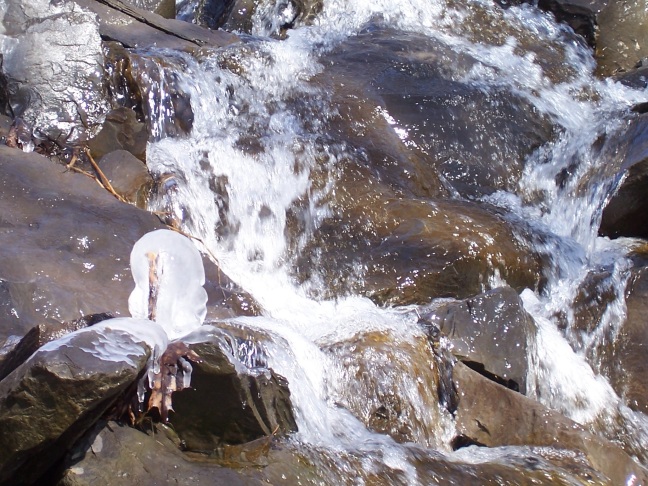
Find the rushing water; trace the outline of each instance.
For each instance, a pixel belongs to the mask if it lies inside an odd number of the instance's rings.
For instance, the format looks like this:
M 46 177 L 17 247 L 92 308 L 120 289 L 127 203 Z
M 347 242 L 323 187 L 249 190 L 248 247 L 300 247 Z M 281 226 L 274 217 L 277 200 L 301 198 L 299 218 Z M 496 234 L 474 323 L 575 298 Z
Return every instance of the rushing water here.
M 261 4 L 252 18 L 252 32 L 243 43 L 209 53 L 197 60 L 183 54 L 165 51 L 136 52 L 150 68 L 156 64 L 175 72 L 172 83 L 192 100 L 193 127 L 186 137 L 164 129 L 172 114 L 159 109 L 166 93 L 162 90 L 148 95 L 151 129 L 158 140 L 148 148 L 148 166 L 165 181 L 151 209 L 171 211 L 187 232 L 199 237 L 226 273 L 260 302 L 264 316 L 236 319 L 236 324 L 265 331 L 273 338 L 264 344 L 269 366 L 288 379 L 299 428 L 296 440 L 328 452 L 342 470 L 357 457 L 366 477 L 383 466 L 398 473 L 396 481 L 411 484 L 424 481 L 415 467 L 411 446 L 400 445 L 388 435 L 370 431 L 363 418 L 370 403 L 397 396 L 403 405 L 404 440 L 433 451 L 441 451 L 463 462 L 499 461 L 503 453 L 513 464 L 516 452 L 452 456 L 450 441 L 454 435 L 453 417 L 438 403 L 435 361 L 425 358 L 427 339 L 417 324 L 418 306 L 379 307 L 363 296 L 344 294 L 335 299 L 313 298 L 327 284 L 325 276 L 316 274 L 299 284 L 294 272 L 300 255 L 324 220 L 336 217 L 333 201 L 343 164 L 359 155 L 344 139 L 330 136 L 329 122 L 340 115 L 340 108 L 317 80 L 326 75 L 325 56 L 355 36 L 381 29 L 432 40 L 459 58 L 466 55 L 475 61 L 457 64 L 450 81 L 479 88 L 485 96 L 498 90 L 519 98 L 552 123 L 555 136 L 528 154 L 520 178 L 511 186 L 472 199 L 473 204 L 496 209 L 507 221 L 525 228 L 523 242 L 544 258 L 546 283 L 538 290 L 524 290 L 521 298 L 538 325 L 529 359 L 529 396 L 612 439 L 623 434 L 626 448 L 645 462 L 648 445 L 648 420 L 625 407 L 599 369 L 598 348 L 617 333 L 625 315 L 624 291 L 628 277 L 630 240 L 611 241 L 597 236 L 603 206 L 620 181 L 599 139 L 626 127 L 622 113 L 641 99 L 641 93 L 593 77 L 594 62 L 588 50 L 563 27 L 529 6 L 502 9 L 487 2 L 325 0 L 321 11 L 309 25 L 296 24 L 284 40 L 275 39 L 287 4 Z M 614 294 L 594 329 L 585 334 L 578 329 L 572 303 L 588 274 L 606 272 L 598 287 Z M 380 113 L 406 146 L 421 149 L 414 129 L 383 108 Z M 504 284 L 494 271 L 484 289 Z M 362 281 L 364 268 L 357 266 L 354 277 Z

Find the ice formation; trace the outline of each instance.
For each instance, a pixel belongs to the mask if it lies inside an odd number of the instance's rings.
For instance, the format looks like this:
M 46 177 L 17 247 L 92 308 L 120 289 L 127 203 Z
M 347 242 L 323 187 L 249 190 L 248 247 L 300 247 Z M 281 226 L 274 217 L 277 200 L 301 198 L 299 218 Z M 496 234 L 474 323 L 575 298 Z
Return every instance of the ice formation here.
M 154 295 L 154 320 L 163 328 L 170 340 L 180 338 L 202 325 L 206 315 L 207 294 L 204 288 L 205 277 L 201 254 L 189 239 L 174 231 L 163 229 L 145 234 L 134 246 L 130 258 L 131 269 L 136 286 L 129 298 L 129 311 L 135 319 L 149 319 L 149 302 L 152 291 Z M 153 276 L 156 288 L 150 289 L 150 283 Z M 151 275 L 152 265 L 155 275 Z

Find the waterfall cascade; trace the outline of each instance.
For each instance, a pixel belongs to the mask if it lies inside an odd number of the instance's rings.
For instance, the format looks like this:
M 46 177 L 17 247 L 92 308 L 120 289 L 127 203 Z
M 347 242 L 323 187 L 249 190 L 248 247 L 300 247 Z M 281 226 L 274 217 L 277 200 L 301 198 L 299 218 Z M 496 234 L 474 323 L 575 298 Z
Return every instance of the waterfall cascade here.
M 419 465 L 421 455 L 444 456 L 452 463 L 517 463 L 526 452 L 522 448 L 452 450 L 457 427 L 452 411 L 440 401 L 444 359 L 432 357 L 421 315 L 466 295 L 443 272 L 466 273 L 466 283 L 473 275 L 460 262 L 483 262 L 475 289 L 483 292 L 509 285 L 519 290 L 525 310 L 533 317 L 535 332 L 528 337 L 527 395 L 600 435 L 619 442 L 645 465 L 648 460 L 648 421 L 643 413 L 631 410 L 606 377 L 605 350 L 612 345 L 626 317 L 625 294 L 636 240 L 598 237 L 602 209 L 619 185 L 623 155 L 614 142 L 633 120 L 628 108 L 643 100 L 644 93 L 593 75 L 595 64 L 587 47 L 567 28 L 527 4 L 504 9 L 488 1 L 410 0 L 403 2 L 325 0 L 319 12 L 279 33 L 288 3 L 258 4 L 244 41 L 197 57 L 165 50 L 133 51 L 133 58 L 164 70 L 162 86 L 152 86 L 147 113 L 156 140 L 148 146 L 147 166 L 163 182 L 150 208 L 170 213 L 186 232 L 198 237 L 225 272 L 256 298 L 263 310 L 261 316 L 232 319 L 231 324 L 269 335 L 261 345 L 268 366 L 288 379 L 299 432 L 293 438 L 329 457 L 323 468 L 366 481 L 385 469 L 391 481 L 412 484 L 430 481 Z M 165 81 L 190 100 L 193 117 L 190 133 L 181 136 L 165 129 L 177 114 L 164 109 Z M 606 298 L 597 317 L 583 324 L 577 302 L 587 284 Z M 392 261 L 407 268 L 394 280 L 396 291 L 382 292 Z M 398 413 L 386 427 L 375 417 L 378 408 L 388 416 L 390 399 Z M 428 301 L 408 297 L 426 290 L 425 272 L 432 274 Z M 451 351 L 453 347 L 441 338 L 440 348 Z M 533 263 L 517 272 L 510 268 Z M 442 271 L 430 263 L 439 259 Z

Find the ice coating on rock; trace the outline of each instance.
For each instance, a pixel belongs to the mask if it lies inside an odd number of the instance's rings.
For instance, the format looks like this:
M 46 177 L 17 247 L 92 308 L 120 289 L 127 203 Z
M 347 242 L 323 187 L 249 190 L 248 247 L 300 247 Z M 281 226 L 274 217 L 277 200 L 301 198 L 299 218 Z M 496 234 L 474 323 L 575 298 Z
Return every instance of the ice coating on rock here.
M 154 261 L 157 283 L 157 291 L 155 313 L 155 321 L 162 326 L 170 339 L 176 339 L 185 335 L 202 325 L 206 315 L 207 294 L 204 288 L 205 277 L 201 254 L 189 239 L 174 231 L 162 229 L 145 234 L 134 246 L 130 258 L 131 269 L 136 286 L 129 298 L 129 311 L 134 318 L 145 319 L 149 317 L 149 298 L 150 266 Z
M 125 318 L 115 318 L 103 321 L 95 325 L 75 331 L 42 346 L 37 352 L 48 352 L 69 344 L 76 337 L 83 333 L 93 333 L 96 337 L 91 348 L 83 349 L 104 361 L 122 361 L 134 365 L 131 356 L 140 354 L 140 348 L 134 345 L 128 346 L 121 341 L 117 344 L 110 332 L 122 332 L 129 335 L 134 343 L 145 343 L 151 350 L 151 356 L 149 360 L 149 366 L 158 361 L 159 356 L 166 350 L 168 343 L 168 338 L 162 327 L 156 323 L 145 319 Z

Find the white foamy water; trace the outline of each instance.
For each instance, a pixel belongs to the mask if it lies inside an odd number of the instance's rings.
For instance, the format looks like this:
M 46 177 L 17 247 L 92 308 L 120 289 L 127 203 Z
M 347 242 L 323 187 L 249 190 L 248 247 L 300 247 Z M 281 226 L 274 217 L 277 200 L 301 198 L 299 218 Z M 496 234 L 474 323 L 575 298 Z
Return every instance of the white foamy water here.
M 379 309 L 366 298 L 351 296 L 331 302 L 310 299 L 306 290 L 297 286 L 287 270 L 292 259 L 331 211 L 326 202 L 343 148 L 318 139 L 321 126 L 336 112 L 325 94 L 307 82 L 323 70 L 317 57 L 373 22 L 435 38 L 455 50 L 473 56 L 478 62 L 456 81 L 475 84 L 485 91 L 504 88 L 528 101 L 557 126 L 556 138 L 530 155 L 516 194 L 499 192 L 484 199 L 506 211 L 511 220 L 523 222 L 539 236 L 531 244 L 548 259 L 547 286 L 541 294 L 526 290 L 522 295 L 526 309 L 532 314 L 539 329 L 530 350 L 530 396 L 583 424 L 600 423 L 613 416 L 637 425 L 636 442 L 645 434 L 643 418 L 625 408 L 605 378 L 590 363 L 591 353 L 612 326 L 615 333 L 624 316 L 623 290 L 627 279 L 626 242 L 611 243 L 597 236 L 601 210 L 617 181 L 603 170 L 603 156 L 591 148 L 601 136 L 623 128 L 620 113 L 641 99 L 642 94 L 593 76 L 594 61 L 582 45 L 564 41 L 566 29 L 527 6 L 502 11 L 488 2 L 474 2 L 474 12 L 450 3 L 417 0 L 403 1 L 327 1 L 313 25 L 296 28 L 282 42 L 262 38 L 209 55 L 199 62 L 179 54 L 154 54 L 176 57 L 182 68 L 177 74 L 181 88 L 190 96 L 194 122 L 190 137 L 166 138 L 149 145 L 148 164 L 153 173 L 167 176 L 169 190 L 153 209 L 171 210 L 187 232 L 199 237 L 227 274 L 261 302 L 263 317 L 239 319 L 235 323 L 263 330 L 275 336 L 267 351 L 269 365 L 289 381 L 302 441 L 334 449 L 371 451 L 416 482 L 417 478 L 404 450 L 388 436 L 370 432 L 358 417 L 345 408 L 353 406 L 347 395 L 359 389 L 348 369 L 356 364 L 340 362 L 335 350 L 361 336 L 377 333 L 413 347 L 421 336 L 414 309 Z M 593 268 L 611 270 L 610 285 L 617 285 L 616 299 L 607 309 L 597 330 L 586 336 L 576 336 L 570 310 L 579 286 Z M 477 41 L 467 26 L 475 11 L 485 12 L 494 22 L 509 25 L 512 35 L 492 44 Z M 550 76 L 529 46 L 539 42 L 560 45 L 570 69 Z M 412 404 L 413 415 L 426 413 L 428 389 L 406 375 L 392 387 Z M 425 423 L 427 446 L 447 451 L 453 424 L 441 410 L 431 413 L 440 423 Z M 297 238 L 287 239 L 288 214 L 296 208 L 303 227 Z M 566 310 L 567 331 L 559 330 L 557 312 Z M 277 25 L 270 25 L 267 32 L 258 21 L 254 33 L 261 36 L 271 34 Z M 556 176 L 568 172 L 563 185 L 556 184 Z

